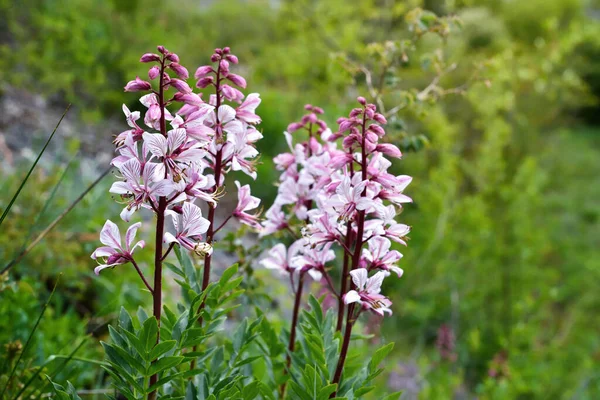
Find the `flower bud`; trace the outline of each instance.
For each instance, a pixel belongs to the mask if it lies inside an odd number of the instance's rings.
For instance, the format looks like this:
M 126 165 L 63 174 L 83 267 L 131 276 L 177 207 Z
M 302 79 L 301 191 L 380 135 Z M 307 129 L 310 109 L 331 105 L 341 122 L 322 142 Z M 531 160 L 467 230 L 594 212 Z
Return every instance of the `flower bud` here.
M 360 96 L 357 99 L 357 100 L 360 104 L 364 106 L 366 103 L 366 99 L 364 97 Z
M 373 118 L 374 120 L 383 125 L 387 124 L 387 120 L 382 114 L 378 113 L 376 113 Z
M 237 56 L 233 55 L 234 54 L 230 54 L 226 56 L 226 58 L 227 60 L 234 64 L 238 64 L 239 60 L 238 60 Z
M 169 66 L 177 75 L 179 78 L 184 79 L 188 79 L 189 75 L 188 70 L 177 62 L 172 62 Z
M 211 62 L 215 62 L 219 61 L 220 57 L 218 54 L 213 54 L 211 57 Z
M 128 82 L 124 89 L 127 92 L 133 92 L 149 90 L 152 88 L 150 83 L 141 79 L 137 76 L 136 79 Z
M 228 79 L 234 84 L 242 88 L 246 88 L 246 81 L 242 76 L 230 73 L 230 74 L 227 75 L 227 79 Z
M 160 70 L 158 66 L 154 66 L 150 68 L 148 72 L 149 79 L 152 80 L 156 79 L 159 75 L 160 74 Z
M 195 79 L 199 79 L 204 77 L 210 73 L 214 72 L 213 68 L 209 65 L 204 65 L 206 66 L 202 66 L 197 69 L 194 75 Z
M 179 63 L 179 58 L 177 54 L 173 53 L 170 53 L 166 55 L 166 58 L 170 61 L 174 62 L 175 63 Z
M 324 110 L 322 108 L 318 107 L 314 106 L 316 107 L 313 107 L 313 112 L 320 115 L 323 114 L 324 114 Z
M 381 126 L 373 124 L 372 124 L 367 128 L 372 131 L 380 137 L 384 136 L 385 135 L 385 131 Z
M 396 146 L 390 143 L 381 143 L 376 146 L 376 151 L 378 151 L 390 157 L 397 158 L 401 158 L 402 154 L 399 148 Z
M 183 213 L 183 209 L 181 205 L 176 205 L 172 207 L 172 210 L 178 214 L 182 214 Z
M 362 114 L 363 109 L 359 108 L 355 108 L 351 110 L 350 115 L 349 113 L 350 119 Z
M 223 49 L 223 53 L 225 54 L 229 54 L 230 52 L 230 47 L 226 47 L 224 48 Z
M 292 133 L 303 127 L 303 125 L 299 123 L 295 122 L 288 125 L 287 130 L 290 133 Z
M 308 115 L 308 121 L 313 124 L 317 122 L 318 118 L 316 115 L 317 114 L 312 113 Z
M 214 77 L 212 76 L 209 76 L 202 78 L 197 81 L 196 86 L 197 87 L 202 89 L 213 83 L 214 79 Z
M 171 80 L 170 85 L 180 92 L 184 93 L 190 93 L 193 91 L 192 90 L 188 84 L 184 81 L 179 79 L 174 78 L 172 79 Z
M 342 133 L 350 129 L 353 123 L 352 121 L 347 119 L 343 119 L 339 125 L 339 132 Z
M 216 54 L 221 55 L 223 54 L 223 52 L 221 48 L 216 48 L 214 51 Z
M 342 123 L 342 122 L 346 120 L 346 118 L 344 117 L 339 117 L 336 121 L 336 122 L 338 125 Z
M 304 107 L 304 109 L 308 111 L 312 111 L 313 106 L 310 104 L 306 104 Z
M 164 54 L 168 52 L 165 48 L 164 46 L 160 45 L 158 47 L 157 45 L 157 50 L 162 54 Z
M 373 119 L 374 115 L 375 115 L 375 111 L 371 108 L 367 107 L 365 110 L 365 114 L 368 119 Z
M 223 59 L 221 60 L 220 61 L 219 66 L 221 74 L 226 75 L 228 74 L 229 70 L 229 62 Z
M 160 61 L 160 56 L 156 54 L 152 53 L 146 53 L 140 58 L 140 62 L 145 63 L 151 62 L 155 62 Z

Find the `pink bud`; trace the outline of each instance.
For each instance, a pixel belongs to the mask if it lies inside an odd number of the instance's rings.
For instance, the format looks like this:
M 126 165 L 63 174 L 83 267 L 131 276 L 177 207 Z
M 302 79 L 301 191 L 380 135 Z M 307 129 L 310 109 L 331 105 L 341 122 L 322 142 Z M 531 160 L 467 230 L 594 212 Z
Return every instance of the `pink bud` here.
M 225 54 L 229 54 L 230 52 L 230 47 L 226 47 L 224 48 L 223 49 L 223 53 Z
M 210 73 L 214 72 L 213 68 L 209 65 L 204 65 L 206 66 L 202 66 L 197 69 L 194 76 L 197 79 L 199 79 L 204 77 Z
M 403 157 L 402 156 L 402 154 L 398 147 L 390 143 L 381 143 L 376 146 L 376 151 L 378 151 L 390 157 L 397 158 Z
M 171 80 L 170 85 L 180 92 L 184 93 L 190 93 L 193 91 L 192 90 L 188 84 L 184 81 L 179 79 L 174 78 L 172 79 Z
M 223 75 L 227 75 L 229 70 L 229 62 L 223 59 L 219 62 L 220 71 Z
M 166 58 L 171 61 L 175 63 L 177 63 L 179 62 L 179 58 L 177 54 L 173 53 L 168 53 L 170 54 L 167 54 Z
M 140 62 L 144 63 L 160 61 L 160 56 L 156 54 L 152 53 L 146 53 L 140 58 Z
M 227 79 L 228 79 L 234 84 L 242 88 L 246 88 L 246 81 L 242 76 L 230 73 L 230 74 L 227 75 Z
M 380 137 L 384 136 L 385 135 L 385 131 L 384 130 L 381 126 L 373 124 L 372 124 L 367 128 L 372 131 Z
M 169 66 L 177 75 L 179 78 L 184 79 L 188 79 L 189 75 L 188 70 L 177 62 L 172 62 Z
M 318 107 L 314 106 L 316 107 L 313 107 L 313 112 L 320 115 L 320 114 L 324 114 L 324 110 L 322 108 Z
M 342 133 L 350 129 L 353 123 L 351 120 L 345 119 L 339 124 L 339 132 Z
M 375 111 L 371 108 L 366 107 L 365 114 L 368 119 L 373 119 L 374 115 L 375 115 Z
M 382 114 L 378 113 L 376 113 L 373 118 L 374 120 L 383 125 L 387 124 L 387 120 L 386 119 Z
M 367 130 L 365 133 L 366 141 L 372 143 L 377 143 L 377 142 L 379 139 L 378 135 L 372 131 L 371 130 Z
M 226 56 L 226 58 L 227 60 L 234 64 L 238 64 L 239 61 L 237 56 L 233 55 L 234 54 L 230 54 Z
M 214 77 L 212 76 L 208 76 L 198 80 L 195 87 L 202 88 L 200 89 L 205 88 L 209 85 L 213 83 L 214 79 Z
M 288 125 L 287 130 L 290 133 L 292 133 L 303 127 L 303 125 L 299 123 L 295 122 Z
M 317 122 L 318 118 L 317 118 L 316 114 L 312 113 L 308 115 L 308 121 L 313 124 Z
M 217 62 L 220 58 L 221 57 L 217 54 L 213 54 L 211 57 L 211 62 Z
M 349 115 L 352 119 L 353 118 L 361 114 L 363 110 L 360 108 L 356 108 L 352 109 Z
M 160 70 L 158 66 L 154 66 L 150 68 L 148 73 L 149 79 L 153 80 L 159 76 L 160 72 Z
M 157 47 L 158 51 L 162 54 L 164 54 L 168 52 L 165 48 L 164 46 L 160 45 L 158 46 Z
M 357 100 L 360 104 L 364 106 L 366 103 L 366 99 L 364 97 L 360 96 L 357 99 Z
M 313 106 L 310 104 L 306 104 L 304 107 L 304 109 L 308 111 L 312 111 Z
M 221 55 L 223 54 L 223 52 L 221 48 L 217 48 L 214 50 L 216 54 Z
M 126 93 L 127 92 L 133 92 L 149 90 L 152 88 L 150 83 L 146 81 L 142 80 L 138 77 L 136 77 L 136 79 L 128 82 L 124 89 Z
M 180 214 L 184 213 L 183 212 L 183 209 L 181 205 L 176 205 L 172 207 L 172 210 L 177 213 Z
M 336 122 L 338 125 L 342 123 L 342 122 L 346 120 L 347 119 L 343 117 L 339 117 L 336 121 Z

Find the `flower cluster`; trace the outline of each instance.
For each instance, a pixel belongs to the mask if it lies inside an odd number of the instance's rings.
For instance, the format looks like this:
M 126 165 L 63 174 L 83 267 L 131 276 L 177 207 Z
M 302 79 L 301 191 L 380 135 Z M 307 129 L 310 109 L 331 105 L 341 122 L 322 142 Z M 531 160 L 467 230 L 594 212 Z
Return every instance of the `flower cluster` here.
M 230 71 L 230 65 L 238 63 L 238 58 L 228 48 L 216 49 L 211 58 L 212 64 L 199 67 L 194 76 L 197 88 L 212 90 L 207 103 L 202 98 L 202 93 L 195 93 L 187 82 L 189 75 L 188 70 L 179 63 L 179 56 L 158 45 L 158 54 L 148 53 L 141 57 L 141 62 L 150 64 L 147 81 L 138 77 L 125 85 L 126 92 L 143 92 L 140 103 L 147 109 L 143 117 L 139 111 L 131 111 L 123 104 L 123 109 L 129 129 L 117 135 L 114 141 L 117 154 L 111 164 L 118 169 L 120 179 L 111 186 L 110 192 L 118 196 L 124 207 L 120 217 L 128 222 L 139 209 L 151 210 L 158 217 L 157 233 L 170 247 L 178 245 L 201 256 L 211 255 L 211 241 L 214 234 L 214 210 L 221 194 L 226 172 L 241 171 L 255 179 L 256 175 L 253 159 L 259 154 L 253 144 L 263 136 L 255 127 L 261 120 L 255 112 L 261 98 L 255 93 L 246 96 L 239 90 L 246 87 L 246 79 Z M 94 251 L 92 258 L 105 260 L 96 271 L 133 261 L 132 253 L 136 246 L 144 246 L 143 242 L 130 246 L 140 222 L 129 227 L 125 248 L 121 246 L 118 228 L 108 220 L 101 234 L 101 242 L 107 246 Z M 258 227 L 257 216 L 248 214 L 261 201 L 251 196 L 249 186 L 239 186 L 239 204 L 232 216 L 251 226 Z M 198 201 L 207 203 L 211 212 L 208 219 L 204 218 Z M 169 220 L 171 228 L 164 230 L 164 220 Z M 170 89 L 174 89 L 172 96 L 166 96 Z M 174 112 L 167 108 L 178 108 Z
M 383 279 L 391 273 L 401 277 L 404 271 L 396 264 L 403 257 L 399 251 L 390 250 L 392 241 L 404 244 L 410 229 L 407 225 L 396 222 L 396 217 L 403 204 L 412 200 L 402 193 L 412 179 L 402 174 L 397 176 L 387 171 L 392 164 L 387 158 L 400 158 L 402 154 L 395 145 L 380 141 L 385 134 L 383 127 L 387 122 L 384 116 L 376 111 L 376 106 L 359 97 L 360 106 L 351 111 L 348 118 L 338 118 L 339 130 L 333 134 L 317 116 L 323 112 L 318 107 L 307 106 L 308 113 L 300 122 L 290 124 L 285 135 L 291 151 L 275 157 L 277 168 L 282 171 L 278 195 L 272 207 L 267 211 L 261 234 L 265 235 L 291 228 L 296 220 L 304 224 L 303 238 L 297 241 L 286 251 L 284 245 L 277 245 L 263 262 L 267 268 L 279 265 L 282 270 L 312 269 L 323 273 L 324 263 L 335 259 L 334 246 L 339 246 L 344 253 L 344 267 L 339 293 L 340 305 L 358 303 L 361 310 L 369 310 L 381 315 L 391 313 L 389 300 L 379 293 Z M 309 141 L 294 145 L 290 132 L 296 132 L 308 130 Z M 335 145 L 341 138 L 341 149 Z
M 331 167 L 330 169 L 331 157 L 336 153 L 336 144 L 329 141 L 332 133 L 324 121 L 318 117 L 324 112 L 321 108 L 308 104 L 304 107 L 307 112 L 299 122 L 291 123 L 284 135 L 290 151 L 274 157 L 275 166 L 281 173 L 277 196 L 272 206 L 267 210 L 260 235 L 265 236 L 284 230 L 293 233 L 295 241 L 287 250 L 283 244 L 276 245 L 262 263 L 266 268 L 275 268 L 281 271 L 301 273 L 308 272 L 313 279 L 319 281 L 325 271 L 325 264 L 335 258 L 334 252 L 327 245 L 317 249 L 305 246 L 305 241 L 301 236 L 301 229 L 309 219 L 309 214 L 317 204 L 319 193 L 325 183 L 330 180 Z M 299 137 L 304 133 L 303 140 L 294 140 L 294 136 Z

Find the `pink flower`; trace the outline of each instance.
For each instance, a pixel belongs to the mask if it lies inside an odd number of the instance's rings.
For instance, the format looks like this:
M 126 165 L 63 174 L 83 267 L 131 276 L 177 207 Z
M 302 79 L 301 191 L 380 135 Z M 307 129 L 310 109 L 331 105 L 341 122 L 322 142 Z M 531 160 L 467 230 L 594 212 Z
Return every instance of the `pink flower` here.
M 262 224 L 262 228 L 260 231 L 259 236 L 262 237 L 272 234 L 286 228 L 288 225 L 285 213 L 281 210 L 281 206 L 274 204 L 265 214 L 266 219 Z
M 388 239 L 381 237 L 375 237 L 368 241 L 368 249 L 363 249 L 362 257 L 367 263 L 369 270 L 378 269 L 385 271 L 392 271 L 400 278 L 403 274 L 403 270 L 395 265 L 403 256 L 401 253 L 395 250 L 390 251 L 391 243 Z
M 367 181 L 360 181 L 360 176 L 357 174 L 352 180 L 347 176 L 344 177 L 340 185 L 337 187 L 336 192 L 337 196 L 332 197 L 330 200 L 330 205 L 339 215 L 340 219 L 347 220 L 353 218 L 354 210 L 366 210 L 373 206 L 375 202 L 370 198 L 362 196 L 362 194 L 369 182 Z
M 266 258 L 262 259 L 259 263 L 265 267 L 265 268 L 281 272 L 282 273 L 290 273 L 292 270 L 289 265 L 288 261 L 287 250 L 284 244 L 280 243 L 269 250 Z
M 117 225 L 108 219 L 100 232 L 100 242 L 106 246 L 97 248 L 90 257 L 95 260 L 102 257 L 105 261 L 93 270 L 97 276 L 101 270 L 123 264 L 133 261 L 133 253 L 137 247 L 144 248 L 145 244 L 143 240 L 138 241 L 134 246 L 133 244 L 137 230 L 141 226 L 140 222 L 136 223 L 129 227 L 126 233 L 126 240 L 125 247 L 122 246 L 120 231 Z
M 160 164 L 146 163 L 142 172 L 142 167 L 140 163 L 137 159 L 133 158 L 120 165 L 119 169 L 123 176 L 124 181 L 114 182 L 110 189 L 110 193 L 119 194 L 124 199 L 128 201 L 128 205 L 124 209 L 121 214 L 121 218 L 125 221 L 129 221 L 132 214 L 141 207 L 150 208 L 146 203 L 155 201 L 156 197 L 167 196 L 173 191 L 173 186 L 172 182 L 157 175 L 157 168 Z
M 188 250 L 192 251 L 201 256 L 212 253 L 212 247 L 206 243 L 201 242 L 202 235 L 206 233 L 210 225 L 209 221 L 202 217 L 202 213 L 200 208 L 194 204 L 189 202 L 183 202 L 181 215 L 170 209 L 165 213 L 172 218 L 173 223 L 175 230 L 175 235 L 167 231 L 164 235 L 164 241 L 169 244 L 176 243 Z
M 392 312 L 390 308 L 392 303 L 388 298 L 380 294 L 381 286 L 387 272 L 380 271 L 369 278 L 367 270 L 363 268 L 361 268 L 350 271 L 353 283 L 358 290 L 351 290 L 344 295 L 344 300 L 345 304 L 357 303 L 361 305 L 362 309 L 369 310 L 383 316 L 387 311 L 391 316 Z
M 308 272 L 311 277 L 316 281 L 320 281 L 323 275 L 325 268 L 325 264 L 335 259 L 335 254 L 333 250 L 331 250 L 331 243 L 328 243 L 320 249 L 304 246 L 299 255 L 294 256 L 291 260 L 291 267 L 299 273 Z
M 246 211 L 255 210 L 260 204 L 260 199 L 251 195 L 250 190 L 250 186 L 248 185 L 241 186 L 239 181 L 234 181 L 238 189 L 238 203 L 232 215 L 242 223 L 254 228 L 259 229 L 261 228 L 258 218 L 259 213 L 252 215 L 247 213 Z
M 185 129 L 180 128 L 169 131 L 166 138 L 160 134 L 143 133 L 144 142 L 153 156 L 163 163 L 168 172 L 172 173 L 174 177 L 179 177 L 183 168 L 190 162 L 201 159 L 205 155 L 205 151 L 198 142 L 187 142 L 187 135 Z
M 255 114 L 255 110 L 261 102 L 260 95 L 257 93 L 250 93 L 246 98 L 240 106 L 236 110 L 236 117 L 240 120 L 245 122 L 249 124 L 257 124 L 261 122 L 261 118 Z

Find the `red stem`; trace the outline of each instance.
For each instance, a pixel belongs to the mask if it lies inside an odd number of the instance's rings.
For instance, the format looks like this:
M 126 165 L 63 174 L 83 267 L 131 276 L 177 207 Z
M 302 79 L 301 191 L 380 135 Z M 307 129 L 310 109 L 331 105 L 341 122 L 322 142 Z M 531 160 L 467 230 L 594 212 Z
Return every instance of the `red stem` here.
M 156 210 L 157 219 L 155 243 L 155 258 L 154 262 L 155 266 L 154 275 L 153 306 L 153 314 L 158 324 L 158 328 L 156 342 L 159 343 L 160 339 L 160 329 L 162 302 L 162 272 L 163 250 L 163 244 L 165 211 L 167 206 L 167 201 L 166 197 L 160 197 L 158 206 Z M 163 57 L 161 64 L 159 88 L 158 99 L 161 112 L 160 121 L 160 131 L 162 135 L 167 136 L 165 117 L 164 88 L 164 82 L 165 58 Z M 158 379 L 158 374 L 153 374 L 150 379 L 149 386 L 154 385 Z M 154 400 L 157 394 L 156 390 L 149 394 L 149 400 Z
M 291 365 L 291 354 L 294 351 L 295 347 L 296 331 L 300 307 L 302 296 L 304 280 L 304 275 L 302 272 L 299 278 L 297 291 L 295 293 L 295 298 L 293 312 L 293 316 L 290 331 L 290 336 L 288 346 L 288 353 L 286 359 L 286 368 L 284 371 L 285 375 L 289 369 Z M 283 398 L 285 393 L 287 381 L 282 384 L 280 388 L 281 398 Z

